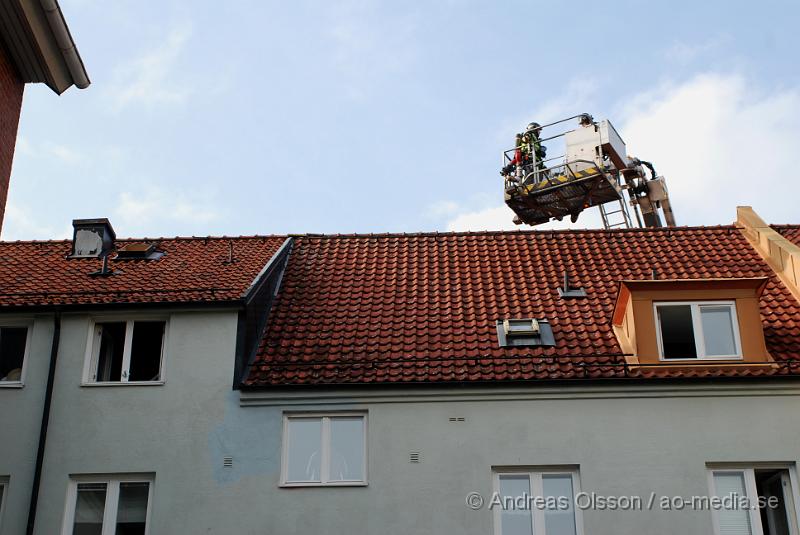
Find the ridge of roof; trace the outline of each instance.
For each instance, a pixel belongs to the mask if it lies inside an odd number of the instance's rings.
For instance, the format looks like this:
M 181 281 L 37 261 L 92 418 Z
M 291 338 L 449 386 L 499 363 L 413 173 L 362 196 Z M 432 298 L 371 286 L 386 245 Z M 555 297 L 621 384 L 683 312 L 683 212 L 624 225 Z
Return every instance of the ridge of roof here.
M 246 240 L 269 239 L 286 239 L 290 235 L 278 234 L 266 234 L 262 235 L 247 235 L 227 236 L 223 235 L 201 236 L 150 237 L 126 238 L 117 238 L 114 243 L 124 243 L 148 241 L 194 241 L 227 240 Z M 10 245 L 15 244 L 24 245 L 67 244 L 72 243 L 72 239 L 59 239 L 57 240 L 0 240 L 0 245 Z
M 301 238 L 356 238 L 429 237 L 507 235 L 567 234 L 565 235 L 602 233 L 607 234 L 638 233 L 668 233 L 694 231 L 729 231 L 738 230 L 736 226 L 732 224 L 725 225 L 664 227 L 652 228 L 609 229 L 596 228 L 574 229 L 535 229 L 511 230 L 455 231 L 386 232 L 378 233 L 302 233 L 235 235 L 181 236 L 128 237 L 115 239 L 115 243 L 124 243 L 148 241 L 200 241 L 223 240 L 243 240 Z M 28 245 L 66 244 L 71 243 L 72 239 L 40 240 L 0 240 L 0 246 L 13 244 Z M 800 228 L 800 224 L 770 225 L 775 228 L 788 229 Z
M 574 229 L 555 229 L 497 230 L 471 231 L 434 231 L 403 233 L 399 232 L 371 233 L 338 233 L 330 234 L 320 233 L 288 234 L 289 237 L 298 238 L 360 238 L 425 237 L 470 236 L 495 235 L 525 235 L 548 234 L 564 234 L 568 235 L 585 234 L 658 233 L 668 233 L 691 231 L 738 231 L 737 227 L 731 223 L 727 225 L 663 227 L 657 228 L 605 229 L 600 228 Z

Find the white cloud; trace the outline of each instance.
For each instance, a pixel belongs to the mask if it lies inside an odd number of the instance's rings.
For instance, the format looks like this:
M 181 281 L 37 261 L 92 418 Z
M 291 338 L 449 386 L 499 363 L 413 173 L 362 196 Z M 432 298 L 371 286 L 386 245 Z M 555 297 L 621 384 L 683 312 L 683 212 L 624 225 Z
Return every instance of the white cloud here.
M 2 237 L 3 241 L 40 239 L 41 240 L 64 239 L 71 237 L 71 227 L 67 225 L 61 228 L 56 228 L 40 224 L 41 218 L 37 216 L 38 210 L 32 209 L 26 206 L 21 206 L 10 202 L 6 207 L 2 231 Z
M 455 216 L 447 222 L 447 231 L 513 230 L 531 230 L 528 225 L 515 225 L 513 221 L 514 213 L 503 203 L 502 205 L 492 206 L 470 211 L 465 211 Z M 538 230 L 565 229 L 570 228 L 599 228 L 602 224 L 598 210 L 587 210 L 580 214 L 578 221 L 572 223 L 567 216 L 561 221 L 554 221 L 534 227 Z
M 762 92 L 741 75 L 703 74 L 679 85 L 669 85 L 644 95 L 636 100 L 636 107 L 627 107 L 621 131 L 628 144 L 629 152 L 654 163 L 657 170 L 667 178 L 671 197 L 679 224 L 720 224 L 735 219 L 735 206 L 746 204 L 751 205 L 769 222 L 788 222 L 796 220 L 794 200 L 800 197 L 800 186 L 796 178 L 795 154 L 800 143 L 800 88 L 788 88 Z
M 189 197 L 184 194 L 177 193 L 154 187 L 150 187 L 143 192 L 123 192 L 119 195 L 114 212 L 114 222 L 120 221 L 120 228 L 125 228 L 128 236 L 142 235 L 155 232 L 166 227 L 175 227 L 176 222 L 180 228 L 203 230 L 206 225 L 220 219 L 221 215 L 215 207 L 211 197 L 205 198 Z
M 795 154 L 800 141 L 800 88 L 775 89 L 769 92 L 757 91 L 745 77 L 735 74 L 702 74 L 682 83 L 665 84 L 649 91 L 627 97 L 619 117 L 610 117 L 628 144 L 629 153 L 653 162 L 660 174 L 666 176 L 677 221 L 681 225 L 712 225 L 729 223 L 734 220 L 736 205 L 751 205 L 770 223 L 797 221 L 795 199 L 800 198 L 800 185 L 795 176 Z M 448 230 L 514 229 L 511 210 L 499 201 L 480 204 L 462 202 L 445 223 Z M 598 210 L 592 209 L 582 213 L 577 223 L 555 222 L 535 228 L 594 228 L 602 226 Z
M 494 230 L 515 230 L 521 228 L 512 222 L 513 213 L 504 205 L 500 206 L 493 206 L 473 211 L 468 211 L 456 215 L 447 222 L 447 231 L 471 231 Z
M 65 163 L 72 165 L 76 165 L 84 163 L 86 161 L 83 155 L 76 150 L 67 146 L 54 144 L 48 147 L 50 153 L 58 159 Z
M 38 157 L 40 156 L 54 158 L 63 163 L 73 165 L 86 164 L 87 160 L 83 153 L 72 147 L 60 144 L 49 142 L 40 143 L 35 147 L 25 136 L 19 135 L 16 140 L 15 153 L 17 157 Z
M 690 42 L 674 41 L 664 52 L 664 58 L 669 61 L 680 64 L 686 64 L 705 56 L 707 56 L 717 51 L 730 41 L 729 35 L 718 35 L 702 41 L 689 43 Z
M 458 213 L 461 208 L 458 202 L 446 200 L 438 201 L 430 205 L 427 210 L 427 216 L 434 218 L 453 215 Z
M 172 30 L 163 44 L 139 57 L 131 60 L 117 68 L 115 79 L 109 93 L 117 109 L 138 101 L 148 105 L 182 103 L 189 94 L 189 88 L 175 84 L 173 73 L 178 59 L 192 33 L 190 26 L 185 25 Z
M 32 145 L 25 136 L 18 134 L 15 147 L 15 155 L 24 155 L 31 156 L 35 154 L 35 151 Z

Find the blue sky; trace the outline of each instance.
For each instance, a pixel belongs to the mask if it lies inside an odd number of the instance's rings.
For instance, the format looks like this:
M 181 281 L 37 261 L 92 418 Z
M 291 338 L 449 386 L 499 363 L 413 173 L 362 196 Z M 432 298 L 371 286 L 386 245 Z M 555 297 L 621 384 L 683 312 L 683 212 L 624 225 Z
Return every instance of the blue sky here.
M 525 124 L 585 112 L 613 121 L 632 153 L 653 162 L 668 180 L 679 224 L 710 225 L 732 222 L 737 204 L 750 204 L 769 222 L 800 222 L 795 205 L 800 195 L 794 158 L 800 139 L 800 73 L 795 66 L 800 49 L 794 36 L 800 9 L 798 2 L 660 2 L 489 2 L 450 0 L 422 2 L 316 1 L 140 1 L 60 0 L 93 83 L 87 90 L 71 89 L 59 98 L 42 85 L 26 87 L 3 239 L 69 237 L 72 218 L 109 216 L 119 236 L 226 235 L 301 232 L 377 232 L 513 228 L 510 211 L 502 204 L 499 156 Z M 583 216 L 573 227 L 597 226 L 594 213 Z

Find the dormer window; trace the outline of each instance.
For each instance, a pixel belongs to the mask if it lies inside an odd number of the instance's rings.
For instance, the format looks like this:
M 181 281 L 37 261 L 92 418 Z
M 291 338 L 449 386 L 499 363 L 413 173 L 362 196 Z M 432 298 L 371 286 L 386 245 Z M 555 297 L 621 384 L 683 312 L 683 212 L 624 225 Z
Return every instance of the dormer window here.
M 705 302 L 655 302 L 654 308 L 657 325 L 657 333 L 660 359 L 665 360 L 694 359 L 738 359 L 742 358 L 735 302 L 730 301 L 709 301 Z
M 653 369 L 663 366 L 702 366 L 717 367 L 749 365 L 756 366 L 772 366 L 774 362 L 766 347 L 760 311 L 760 297 L 769 279 L 765 278 L 732 278 L 728 279 L 634 280 L 621 281 L 620 288 L 612 319 L 613 329 L 628 364 L 634 366 L 641 365 Z

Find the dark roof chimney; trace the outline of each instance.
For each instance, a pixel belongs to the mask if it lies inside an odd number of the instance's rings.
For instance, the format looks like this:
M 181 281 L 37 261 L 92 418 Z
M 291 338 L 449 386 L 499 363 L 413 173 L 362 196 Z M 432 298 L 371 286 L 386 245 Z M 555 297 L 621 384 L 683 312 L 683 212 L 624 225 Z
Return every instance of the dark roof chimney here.
M 73 258 L 105 258 L 114 248 L 114 244 L 116 237 L 115 233 L 108 219 L 104 218 L 99 218 L 95 219 L 77 219 L 72 222 L 74 230 L 72 251 L 70 257 Z

